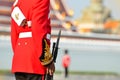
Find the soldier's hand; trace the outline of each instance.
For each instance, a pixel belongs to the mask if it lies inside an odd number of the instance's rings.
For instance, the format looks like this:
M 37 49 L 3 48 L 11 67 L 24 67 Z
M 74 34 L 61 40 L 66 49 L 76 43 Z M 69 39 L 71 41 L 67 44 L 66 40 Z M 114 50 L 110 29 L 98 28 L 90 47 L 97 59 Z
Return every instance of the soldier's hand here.
M 52 75 L 54 74 L 55 70 L 55 65 L 53 61 L 51 64 L 47 66 L 47 74 Z

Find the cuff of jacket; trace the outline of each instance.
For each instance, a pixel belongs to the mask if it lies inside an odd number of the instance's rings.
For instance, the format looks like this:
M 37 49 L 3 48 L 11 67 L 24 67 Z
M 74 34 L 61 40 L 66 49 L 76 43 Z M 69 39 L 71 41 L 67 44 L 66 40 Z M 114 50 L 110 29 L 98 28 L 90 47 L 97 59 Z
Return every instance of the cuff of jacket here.
M 47 66 L 51 64 L 53 62 L 53 58 L 52 58 L 48 61 L 41 62 L 42 65 Z
M 50 58 L 50 59 L 42 61 L 41 64 L 45 66 L 47 66 L 53 62 L 53 57 Z
M 41 57 L 40 58 L 41 64 L 45 66 L 49 65 L 53 60 L 53 57 L 50 51 L 50 48 L 48 44 L 46 39 L 44 39 L 43 44 L 43 53 Z

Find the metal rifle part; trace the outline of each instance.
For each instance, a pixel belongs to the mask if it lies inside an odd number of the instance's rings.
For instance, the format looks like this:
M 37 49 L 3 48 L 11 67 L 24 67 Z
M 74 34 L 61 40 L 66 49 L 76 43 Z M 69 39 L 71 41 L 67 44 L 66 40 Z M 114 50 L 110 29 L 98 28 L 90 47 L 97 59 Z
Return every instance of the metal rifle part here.
M 56 61 L 57 56 L 58 52 L 59 47 L 58 49 L 59 43 L 59 42 L 61 34 L 61 30 L 60 30 L 58 35 L 56 43 L 54 41 L 53 46 L 52 52 L 54 64 Z M 46 76 L 46 80 L 53 80 L 53 75 L 51 75 L 47 74 Z
M 61 30 L 60 29 L 57 40 L 55 44 L 53 44 L 53 47 L 55 45 L 55 47 L 53 51 L 53 61 L 56 62 L 56 61 L 57 56 L 58 52 L 59 47 L 58 49 L 59 43 L 59 42 L 61 34 Z
M 53 57 L 54 53 L 56 43 L 54 42 L 53 41 L 52 51 L 52 55 Z

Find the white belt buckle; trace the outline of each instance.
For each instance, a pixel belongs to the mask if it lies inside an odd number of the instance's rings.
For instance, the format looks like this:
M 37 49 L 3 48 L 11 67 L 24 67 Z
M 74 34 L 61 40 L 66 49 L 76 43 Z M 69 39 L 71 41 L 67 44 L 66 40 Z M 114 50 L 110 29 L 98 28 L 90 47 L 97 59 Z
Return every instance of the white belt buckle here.
M 32 37 L 32 32 L 22 32 L 19 34 L 19 38 L 25 38 Z

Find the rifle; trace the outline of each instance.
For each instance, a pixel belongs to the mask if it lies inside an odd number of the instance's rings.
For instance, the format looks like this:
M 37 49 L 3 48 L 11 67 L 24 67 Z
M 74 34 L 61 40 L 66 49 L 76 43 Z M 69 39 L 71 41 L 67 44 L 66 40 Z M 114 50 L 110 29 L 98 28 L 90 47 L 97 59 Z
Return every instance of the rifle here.
M 58 55 L 58 51 L 59 47 L 58 49 L 59 43 L 59 42 L 61 34 L 61 29 L 58 34 L 57 40 L 56 43 L 54 41 L 52 51 L 53 59 L 54 63 L 56 63 L 57 53 Z M 51 75 L 47 74 L 46 76 L 46 80 L 53 80 L 53 75 Z

